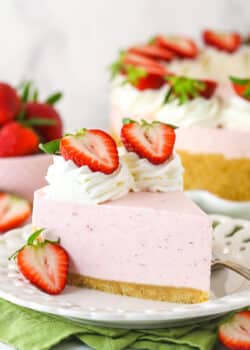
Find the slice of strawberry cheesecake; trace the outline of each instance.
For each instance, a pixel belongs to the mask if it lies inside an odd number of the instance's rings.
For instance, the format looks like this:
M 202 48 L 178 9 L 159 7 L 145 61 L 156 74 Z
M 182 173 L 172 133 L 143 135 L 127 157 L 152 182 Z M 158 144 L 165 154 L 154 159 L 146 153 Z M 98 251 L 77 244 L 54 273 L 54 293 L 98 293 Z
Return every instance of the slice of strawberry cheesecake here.
M 68 252 L 70 260 L 68 281 L 73 285 L 97 289 L 102 291 L 142 298 L 182 303 L 194 303 L 206 301 L 209 297 L 212 232 L 209 218 L 192 202 L 182 193 L 182 166 L 179 158 L 174 151 L 175 131 L 171 126 L 158 122 L 150 123 L 127 120 L 121 132 L 124 147 L 118 149 L 112 138 L 105 131 L 81 129 L 76 135 L 68 135 L 59 140 L 42 146 L 45 151 L 55 153 L 54 164 L 50 166 L 47 176 L 48 186 L 38 190 L 35 194 L 33 216 L 33 225 L 38 228 L 42 227 L 46 229 L 50 239 L 60 238 L 60 244 Z

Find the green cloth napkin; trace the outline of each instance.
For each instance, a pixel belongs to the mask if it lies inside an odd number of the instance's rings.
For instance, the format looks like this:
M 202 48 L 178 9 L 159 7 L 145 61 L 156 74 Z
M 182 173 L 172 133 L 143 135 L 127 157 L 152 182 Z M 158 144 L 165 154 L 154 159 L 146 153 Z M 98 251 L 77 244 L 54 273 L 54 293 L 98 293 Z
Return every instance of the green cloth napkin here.
M 147 350 L 209 350 L 213 348 L 217 340 L 217 327 L 221 319 L 212 322 L 176 328 L 144 330 L 133 330 L 106 328 L 83 324 L 55 316 L 42 313 L 21 307 L 0 299 L 0 341 L 9 345 L 19 350 L 47 350 L 69 338 L 74 338 L 96 350 L 120 350 L 128 348 Z

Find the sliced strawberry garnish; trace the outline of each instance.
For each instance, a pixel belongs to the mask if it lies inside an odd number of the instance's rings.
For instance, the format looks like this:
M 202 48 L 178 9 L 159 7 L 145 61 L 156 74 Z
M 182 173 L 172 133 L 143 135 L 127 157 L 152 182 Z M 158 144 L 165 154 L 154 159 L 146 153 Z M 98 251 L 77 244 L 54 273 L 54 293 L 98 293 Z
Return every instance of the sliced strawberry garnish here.
M 119 161 L 117 147 L 114 141 L 110 135 L 103 131 L 92 129 L 94 130 L 81 129 L 77 134 L 73 135 L 69 135 L 62 138 L 60 144 L 60 151 L 63 157 L 67 160 L 71 160 L 79 167 L 86 165 L 94 172 L 98 171 L 107 174 L 111 174 L 117 169 L 119 165 Z
M 142 90 L 151 89 L 156 90 L 160 88 L 164 85 L 166 84 L 166 80 L 162 77 L 157 75 L 152 74 L 148 74 L 144 77 L 139 78 L 135 81 L 130 83 L 134 86 L 139 90 L 144 91 Z
M 155 43 L 161 47 L 163 47 L 171 51 L 178 56 L 182 58 L 194 58 L 197 56 L 198 52 L 198 48 L 194 41 L 191 39 L 186 37 L 178 36 L 157 36 L 155 39 Z
M 132 47 L 128 50 L 128 52 L 144 56 L 149 58 L 166 61 L 171 61 L 174 57 L 175 56 L 174 53 L 163 47 L 152 45 L 146 44 L 148 45 L 144 45 Z
M 228 349 L 235 350 L 250 350 L 250 311 L 243 311 L 233 316 L 230 320 L 223 324 L 219 328 L 219 338 L 223 345 L 225 345 Z
M 233 88 L 237 95 L 249 101 L 250 101 L 250 80 L 249 78 L 245 79 L 234 77 L 230 77 L 230 78 L 232 85 Z
M 28 240 L 26 245 L 13 255 L 17 260 L 17 264 L 20 271 L 31 283 L 48 294 L 59 294 L 65 287 L 69 262 L 69 258 L 67 253 L 58 243 L 40 239 L 39 236 L 43 230 L 41 229 L 33 233 Z
M 215 47 L 219 50 L 225 51 L 230 53 L 234 52 L 240 47 L 242 40 L 242 39 L 239 33 L 235 32 L 227 33 L 222 33 L 210 30 L 205 30 L 202 35 L 203 37 L 204 42 L 208 45 Z
M 194 79 L 186 77 L 180 76 L 170 76 L 166 78 L 170 86 L 170 88 L 166 95 L 165 100 L 164 98 L 164 103 L 168 103 L 174 99 L 178 100 L 180 105 L 185 103 L 188 101 L 201 96 L 205 98 L 210 98 L 214 94 L 217 84 L 215 81 Z
M 5 231 L 13 229 L 21 225 L 30 217 L 31 213 L 31 207 L 30 203 L 26 200 L 20 197 L 10 194 L 1 192 L 0 195 L 0 233 L 4 233 Z
M 200 95 L 203 97 L 208 99 L 212 97 L 215 92 L 215 91 L 217 87 L 217 82 L 212 80 L 199 80 L 203 85 L 204 86 L 200 91 Z
M 150 58 L 144 57 L 140 55 L 132 53 L 125 53 L 123 57 L 123 64 L 125 65 L 129 65 L 142 68 L 149 74 L 152 74 L 160 76 L 164 76 L 168 74 L 168 73 L 166 69 L 161 63 L 154 60 Z
M 19 98 L 15 89 L 9 85 L 5 83 L 0 83 L 0 126 L 14 119 L 17 115 L 19 111 L 21 103 L 20 102 L 20 98 Z
M 166 161 L 172 154 L 175 141 L 175 133 L 174 128 L 165 124 L 155 121 L 150 124 L 143 120 L 140 125 L 140 123 L 130 120 L 125 120 L 125 125 L 123 125 L 121 132 L 121 139 L 123 143 L 127 150 L 137 153 L 138 157 L 145 158 L 152 163 L 156 165 L 160 164 Z

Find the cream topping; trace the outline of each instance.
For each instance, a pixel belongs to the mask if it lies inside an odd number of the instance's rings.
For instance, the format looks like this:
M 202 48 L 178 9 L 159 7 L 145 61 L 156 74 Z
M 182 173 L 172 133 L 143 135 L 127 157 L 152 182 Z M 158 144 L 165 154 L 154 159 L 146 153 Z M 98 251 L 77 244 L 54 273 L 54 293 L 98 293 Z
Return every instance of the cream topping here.
M 183 191 L 183 169 L 180 158 L 176 153 L 173 153 L 171 157 L 166 161 L 163 164 L 155 165 L 151 163 L 146 159 L 142 158 L 139 158 L 137 154 L 133 152 L 127 152 L 122 147 L 119 151 L 121 157 L 127 164 L 134 178 L 134 185 L 133 190 L 137 192 L 138 191 L 162 192 L 177 191 Z
M 245 100 L 241 97 L 235 96 L 230 99 L 226 102 L 225 103 L 225 107 L 221 115 L 221 125 L 226 128 L 230 129 L 243 130 L 250 129 L 250 101 Z
M 66 161 L 62 156 L 54 156 L 54 163 L 49 167 L 46 179 L 49 185 L 46 189 L 46 194 L 48 198 L 56 200 L 63 200 L 76 202 L 84 204 L 95 204 L 117 199 L 127 194 L 134 186 L 134 180 L 126 163 L 121 158 L 119 168 L 114 173 L 107 175 L 100 172 L 93 172 L 86 166 L 77 167 L 71 160 Z
M 165 123 L 173 124 L 179 127 L 195 126 L 210 127 L 215 127 L 218 123 L 218 117 L 220 113 L 221 106 L 220 99 L 216 97 L 212 97 L 211 99 L 207 99 L 199 97 L 180 105 L 177 99 L 165 104 L 155 115 L 155 119 Z
M 168 86 L 166 85 L 159 89 L 155 90 L 151 89 L 147 89 L 143 91 L 137 89 L 129 83 L 124 83 L 125 79 L 121 74 L 112 81 L 111 90 L 110 103 L 114 106 L 118 105 L 120 110 L 126 115 L 135 119 L 141 119 L 140 115 L 151 115 L 155 113 L 161 106 L 163 104 L 164 98 L 168 90 Z

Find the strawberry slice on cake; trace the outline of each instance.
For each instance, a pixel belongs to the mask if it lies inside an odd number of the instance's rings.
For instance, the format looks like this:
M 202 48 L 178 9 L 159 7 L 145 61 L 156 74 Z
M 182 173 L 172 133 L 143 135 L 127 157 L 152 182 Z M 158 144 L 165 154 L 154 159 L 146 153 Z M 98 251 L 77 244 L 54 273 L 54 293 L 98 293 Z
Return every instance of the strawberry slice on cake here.
M 155 43 L 161 47 L 167 49 L 175 54 L 181 58 L 195 58 L 198 54 L 198 48 L 196 44 L 192 39 L 182 36 L 164 36 L 160 35 L 155 37 Z
M 156 121 L 149 123 L 143 120 L 139 123 L 129 119 L 125 119 L 124 124 L 121 130 L 121 139 L 124 145 L 129 152 L 134 152 L 142 158 L 146 158 L 150 162 L 155 165 L 163 163 L 172 155 L 173 149 L 175 142 L 175 133 L 174 128 L 168 125 Z
M 229 53 L 232 53 L 236 51 L 240 47 L 242 40 L 241 36 L 239 33 L 235 32 L 223 33 L 211 30 L 206 30 L 202 33 L 203 41 L 208 45 L 217 48 L 218 50 L 225 51 Z

